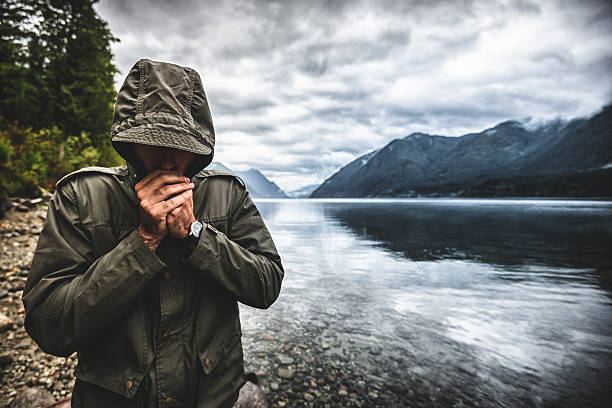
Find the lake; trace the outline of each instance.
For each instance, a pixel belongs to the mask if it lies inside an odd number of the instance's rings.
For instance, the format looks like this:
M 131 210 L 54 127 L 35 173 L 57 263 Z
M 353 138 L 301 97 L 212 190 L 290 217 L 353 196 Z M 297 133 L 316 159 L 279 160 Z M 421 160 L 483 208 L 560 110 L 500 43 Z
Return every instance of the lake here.
M 501 199 L 305 199 L 301 200 L 255 200 L 277 246 L 286 272 L 280 297 L 269 310 L 259 310 L 240 305 L 247 370 L 255 371 L 273 403 L 279 406 L 435 406 L 439 407 L 508 406 L 605 407 L 612 401 L 612 201 Z

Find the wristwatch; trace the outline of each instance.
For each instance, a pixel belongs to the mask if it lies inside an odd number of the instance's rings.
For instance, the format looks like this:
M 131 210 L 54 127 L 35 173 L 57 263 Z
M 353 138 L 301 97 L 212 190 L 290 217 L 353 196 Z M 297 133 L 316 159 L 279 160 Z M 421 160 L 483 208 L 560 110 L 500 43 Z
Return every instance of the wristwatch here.
M 191 239 L 195 238 L 195 240 L 199 239 L 201 232 L 203 228 L 203 224 L 199 221 L 195 220 L 197 221 L 192 222 L 189 229 L 189 233 L 187 238 L 191 238 Z
M 184 240 L 186 244 L 184 250 L 183 258 L 186 259 L 190 256 L 196 247 L 198 243 L 201 232 L 203 228 L 203 224 L 196 220 L 190 225 L 189 230 L 188 236 Z

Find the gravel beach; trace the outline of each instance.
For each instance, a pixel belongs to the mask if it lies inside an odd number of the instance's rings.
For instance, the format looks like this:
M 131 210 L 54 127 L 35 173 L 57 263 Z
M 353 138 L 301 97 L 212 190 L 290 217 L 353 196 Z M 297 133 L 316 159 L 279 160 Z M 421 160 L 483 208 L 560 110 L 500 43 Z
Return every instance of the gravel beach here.
M 305 334 L 300 326 L 279 322 L 275 330 L 268 327 L 264 332 L 256 329 L 247 330 L 243 337 L 246 371 L 255 373 L 272 407 L 314 406 L 352 406 L 357 407 L 400 406 L 401 386 L 386 383 L 381 379 L 377 382 L 355 374 L 353 369 L 360 359 L 355 353 L 361 351 L 350 344 L 342 344 L 332 337 L 321 343 L 319 338 L 312 338 L 324 330 L 324 326 L 314 327 Z M 15 398 L 33 388 L 39 390 L 43 400 L 51 395 L 56 402 L 69 398 L 74 382 L 73 371 L 76 365 L 76 355 L 64 358 L 47 355 L 32 341 L 25 331 L 23 324 L 24 310 L 21 299 L 30 264 L 45 217 L 47 209 L 44 202 L 33 208 L 8 211 L 5 218 L 0 221 L 0 336 L 0 366 L 2 374 L 0 381 L 0 407 L 14 407 Z M 364 358 L 379 358 L 380 350 L 373 349 Z M 386 393 L 394 387 L 399 393 Z
M 43 204 L 38 207 L 25 211 L 10 210 L 4 219 L 0 220 L 0 235 L 1 239 L 0 256 L 0 350 L 1 385 L 0 394 L 0 407 L 10 407 L 18 393 L 23 393 L 29 388 L 45 389 L 58 401 L 69 397 L 74 383 L 73 370 L 76 364 L 76 357 L 60 358 L 45 354 L 30 338 L 25 331 L 23 325 L 24 310 L 21 298 L 29 268 L 46 213 L 46 206 Z M 41 398 L 48 397 L 48 393 L 40 392 Z
M 303 328 L 302 322 L 278 321 L 267 322 L 265 330 L 255 324 L 246 324 L 243 340 L 246 372 L 255 373 L 272 407 L 314 406 L 381 407 L 414 405 L 436 405 L 445 398 L 432 386 L 419 387 L 425 392 L 420 394 L 401 385 L 399 376 L 391 382 L 375 369 L 371 370 L 372 365 L 389 368 L 392 375 L 402 370 L 403 358 L 383 358 L 380 348 L 337 337 L 321 322 L 312 322 L 307 332 Z M 69 398 L 74 382 L 73 370 L 76 365 L 76 354 L 64 359 L 47 355 L 30 339 L 23 327 L 24 311 L 21 298 L 28 272 L 47 209 L 44 201 L 34 208 L 8 211 L 5 218 L 0 222 L 0 343 L 2 351 L 0 355 L 1 376 L 0 407 L 13 407 L 15 398 L 32 388 L 47 391 L 40 394 L 47 399 L 49 394 L 57 401 Z M 242 317 L 256 323 L 258 317 L 247 312 Z M 267 313 L 260 310 L 252 313 Z
M 377 287 L 367 279 L 371 274 L 358 275 L 355 269 L 368 264 L 361 256 L 374 256 L 370 249 L 358 246 L 351 252 L 339 252 L 338 265 L 322 263 L 316 257 L 320 243 L 328 242 L 314 230 L 296 229 L 296 236 L 305 236 L 314 241 L 299 241 L 291 237 L 292 225 L 274 225 L 276 236 L 288 255 L 283 260 L 287 274 L 279 300 L 266 311 L 240 305 L 246 373 L 254 373 L 271 406 L 276 407 L 541 407 L 608 407 L 610 383 L 608 350 L 597 342 L 584 353 L 580 349 L 572 351 L 573 343 L 559 343 L 571 351 L 560 366 L 546 359 L 548 348 L 529 359 L 530 367 L 516 367 L 512 354 L 498 353 L 479 344 L 458 340 L 451 335 L 444 321 L 406 310 L 401 316 L 378 296 L 373 301 L 359 288 L 365 285 L 371 290 L 391 294 L 391 289 Z M 59 358 L 44 354 L 24 332 L 21 296 L 37 241 L 46 215 L 45 202 L 13 208 L 0 223 L 0 388 L 0 407 L 33 406 L 18 402 L 23 395 L 38 392 L 46 406 L 69 397 L 74 383 L 73 372 L 77 357 Z M 555 370 L 538 370 L 533 360 L 540 357 Z M 402 262 L 397 280 L 419 277 L 417 269 L 411 275 L 400 273 L 405 266 Z M 393 274 L 396 260 L 392 258 L 386 265 L 388 275 Z M 418 300 L 419 292 L 410 287 L 402 290 Z M 550 356 L 556 356 L 561 348 L 555 343 L 545 343 L 553 347 Z M 470 306 L 472 310 L 481 303 L 489 306 L 488 300 L 477 296 L 478 304 Z M 497 290 L 510 290 L 513 286 L 504 281 Z M 470 265 L 470 277 L 477 276 L 478 266 Z M 333 245 L 341 245 L 343 235 L 335 235 Z M 570 324 L 558 317 L 561 329 Z M 461 300 L 476 295 L 462 292 Z M 329 229 L 323 229 L 325 235 L 334 234 Z M 547 311 L 556 310 L 546 302 Z M 352 260 L 359 260 L 356 264 L 344 265 Z M 437 310 L 434 302 L 427 310 Z M 604 327 L 596 320 L 593 327 Z M 445 276 L 441 272 L 426 276 Z M 521 307 L 532 305 L 526 300 Z M 479 314 L 478 324 L 485 320 Z M 267 216 L 274 221 L 272 212 Z

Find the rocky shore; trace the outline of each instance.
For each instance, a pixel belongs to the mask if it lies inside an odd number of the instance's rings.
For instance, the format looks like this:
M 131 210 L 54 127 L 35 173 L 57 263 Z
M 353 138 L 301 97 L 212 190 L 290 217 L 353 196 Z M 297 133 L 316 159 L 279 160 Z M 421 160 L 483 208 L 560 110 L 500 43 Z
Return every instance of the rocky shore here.
M 14 201 L 12 208 L 0 222 L 0 349 L 0 367 L 2 375 L 0 381 L 0 407 L 21 407 L 23 399 L 35 397 L 41 407 L 69 398 L 74 382 L 73 370 L 76 365 L 76 354 L 64 359 L 45 354 L 28 336 L 23 327 L 24 310 L 21 299 L 32 258 L 47 210 L 45 200 L 31 203 L 24 201 Z M 315 344 L 308 340 L 308 335 L 297 326 L 293 328 L 282 325 L 278 325 L 278 333 L 273 330 L 251 330 L 243 336 L 246 371 L 255 373 L 272 407 L 313 406 L 331 407 L 342 406 L 363 407 L 392 406 L 399 404 L 397 395 L 385 393 L 389 386 L 354 375 L 350 366 L 358 363 L 337 350 L 342 347 L 338 342 Z M 377 351 L 373 350 L 369 357 L 376 358 Z M 302 341 L 295 341 L 301 335 Z M 396 391 L 401 391 L 397 384 Z
M 21 299 L 29 268 L 46 213 L 46 207 L 41 199 L 28 206 L 25 199 L 6 214 L 6 218 L 0 220 L 0 347 L 0 368 L 1 372 L 0 387 L 0 407 L 16 407 L 21 405 L 24 398 L 35 397 L 40 403 L 49 405 L 54 402 L 69 398 L 74 381 L 73 370 L 76 363 L 75 356 L 60 358 L 45 354 L 30 338 L 25 331 L 23 325 L 24 310 Z M 30 389 L 37 389 L 26 393 Z
M 245 368 L 247 372 L 254 373 L 271 407 L 393 407 L 546 406 L 542 397 L 532 386 L 540 381 L 536 375 L 530 376 L 494 365 L 481 365 L 472 350 L 430 329 L 432 322 L 421 322 L 406 328 L 399 326 L 392 329 L 396 341 L 355 324 L 356 321 L 365 321 L 364 311 L 337 309 L 335 303 L 328 305 L 327 312 L 309 313 L 297 305 L 289 286 L 272 308 L 264 311 L 241 306 Z M 43 353 L 24 331 L 23 323 L 24 311 L 21 298 L 33 255 L 46 213 L 46 200 L 35 203 L 20 202 L 23 207 L 12 206 L 0 224 L 0 407 L 46 407 L 70 397 L 74 381 L 75 355 L 65 358 L 54 357 Z M 27 398 L 36 399 L 39 403 L 23 403 Z M 551 396 L 553 401 L 559 401 L 558 395 Z

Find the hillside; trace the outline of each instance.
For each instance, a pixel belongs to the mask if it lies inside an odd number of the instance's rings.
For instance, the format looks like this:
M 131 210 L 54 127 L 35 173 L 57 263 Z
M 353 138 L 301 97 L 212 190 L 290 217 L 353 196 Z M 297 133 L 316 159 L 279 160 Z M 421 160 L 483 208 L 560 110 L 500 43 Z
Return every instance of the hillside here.
M 478 133 L 467 134 L 459 137 L 449 137 L 416 133 L 392 141 L 385 146 L 368 153 L 352 161 L 326 180 L 312 193 L 311 197 L 386 197 L 409 196 L 611 196 L 612 136 L 612 104 L 590 119 L 577 119 L 567 122 L 557 120 L 532 130 L 519 121 L 507 121 Z

